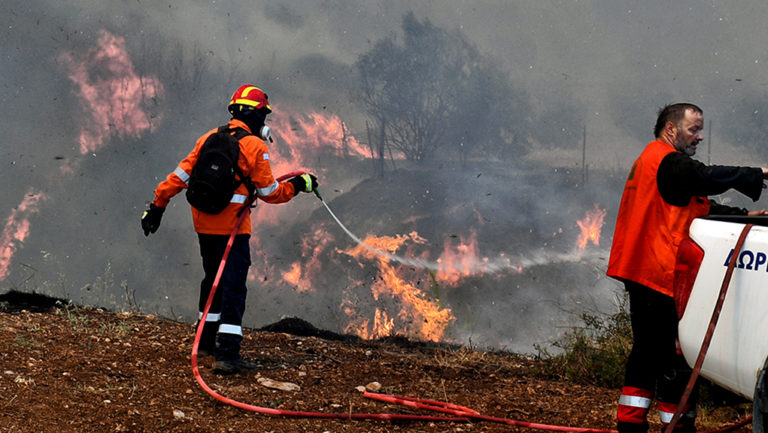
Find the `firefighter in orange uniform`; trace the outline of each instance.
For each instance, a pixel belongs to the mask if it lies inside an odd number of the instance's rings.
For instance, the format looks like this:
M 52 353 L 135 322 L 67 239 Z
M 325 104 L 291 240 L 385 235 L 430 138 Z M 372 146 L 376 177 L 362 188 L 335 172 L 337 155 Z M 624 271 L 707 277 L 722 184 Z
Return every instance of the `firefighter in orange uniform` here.
M 273 204 L 288 202 L 300 192 L 313 192 L 318 186 L 316 177 L 310 174 L 299 175 L 284 182 L 276 181 L 271 171 L 267 146 L 265 142 L 269 137 L 269 128 L 265 125 L 266 117 L 271 111 L 267 95 L 257 87 L 247 83 L 236 90 L 227 107 L 232 117 L 228 124 L 233 133 L 241 129 L 248 133 L 239 140 L 238 168 L 245 178 L 236 189 L 229 205 L 218 214 L 205 213 L 191 206 L 194 228 L 197 233 L 205 276 L 202 280 L 199 301 L 200 318 L 203 311 L 230 235 L 238 221 L 238 213 L 248 200 L 250 193 L 248 185 L 252 186 L 253 194 L 264 202 Z M 214 372 L 221 374 L 239 373 L 252 370 L 258 367 L 257 363 L 246 360 L 240 355 L 240 345 L 243 337 L 241 324 L 245 308 L 246 292 L 246 280 L 250 263 L 250 250 L 249 241 L 251 230 L 250 217 L 239 228 L 205 323 L 198 352 L 200 356 L 215 355 Z M 186 188 L 202 146 L 217 129 L 208 132 L 198 139 L 194 148 L 172 173 L 156 187 L 154 199 L 142 217 L 141 224 L 146 236 L 158 230 L 164 210 L 171 198 Z
M 679 244 L 687 235 L 691 222 L 697 217 L 712 214 L 764 215 L 765 211 L 753 211 L 720 205 L 705 197 L 734 189 L 757 201 L 764 187 L 763 181 L 768 175 L 768 168 L 708 166 L 691 158 L 695 153 L 697 144 L 702 140 L 703 117 L 702 110 L 693 104 L 680 103 L 664 107 L 659 113 L 654 130 L 656 139 L 647 145 L 630 170 L 620 204 L 608 266 L 607 275 L 623 282 L 629 295 L 633 345 L 626 367 L 624 384 L 617 408 L 618 428 L 619 433 L 645 433 L 648 429 L 647 416 L 652 400 L 656 397 L 659 416 L 665 428 L 671 420 L 684 391 L 691 372 L 677 346 L 677 316 L 672 292 L 675 260 Z M 695 391 L 674 431 L 682 433 L 695 433 Z

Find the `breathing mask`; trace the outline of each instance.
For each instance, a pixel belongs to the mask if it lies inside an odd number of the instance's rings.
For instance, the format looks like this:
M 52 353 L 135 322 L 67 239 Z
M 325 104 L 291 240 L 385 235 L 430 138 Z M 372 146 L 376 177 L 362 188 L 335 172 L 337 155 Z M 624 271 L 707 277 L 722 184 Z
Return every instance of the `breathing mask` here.
M 273 142 L 271 135 L 271 128 L 265 125 L 265 122 L 267 113 L 261 110 L 248 110 L 243 112 L 238 116 L 234 116 L 247 124 L 250 130 L 258 137 L 266 141 Z
M 268 126 L 264 125 L 259 128 L 258 135 L 260 138 L 266 141 L 267 139 L 272 144 L 273 140 L 271 136 L 271 130 Z

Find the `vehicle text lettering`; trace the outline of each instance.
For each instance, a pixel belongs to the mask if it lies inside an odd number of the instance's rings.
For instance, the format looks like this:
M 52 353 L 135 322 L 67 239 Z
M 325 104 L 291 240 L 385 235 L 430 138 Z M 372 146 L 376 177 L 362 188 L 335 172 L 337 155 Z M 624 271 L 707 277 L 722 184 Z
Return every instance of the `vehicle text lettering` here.
M 768 271 L 768 266 L 765 265 L 768 261 L 768 255 L 763 252 L 755 252 L 748 250 L 744 250 L 740 252 L 736 266 L 736 268 L 750 270 L 760 271 L 762 266 L 762 270 Z M 723 266 L 728 266 L 734 253 L 734 249 L 731 249 Z

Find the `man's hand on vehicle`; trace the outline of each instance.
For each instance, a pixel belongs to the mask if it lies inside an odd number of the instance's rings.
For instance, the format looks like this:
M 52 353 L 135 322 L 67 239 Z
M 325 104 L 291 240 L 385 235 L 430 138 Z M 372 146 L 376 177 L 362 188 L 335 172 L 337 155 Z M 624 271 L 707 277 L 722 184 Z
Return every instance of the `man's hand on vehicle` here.
M 147 236 L 151 233 L 155 233 L 159 227 L 165 208 L 160 207 L 150 203 L 149 207 L 144 213 L 141 219 L 141 225 L 144 232 L 145 236 Z

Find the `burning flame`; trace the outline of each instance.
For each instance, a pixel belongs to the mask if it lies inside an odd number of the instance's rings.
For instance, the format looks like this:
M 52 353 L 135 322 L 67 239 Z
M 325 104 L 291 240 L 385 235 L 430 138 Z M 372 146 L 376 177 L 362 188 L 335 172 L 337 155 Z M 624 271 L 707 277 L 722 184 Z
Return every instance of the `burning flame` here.
M 378 267 L 378 274 L 370 288 L 374 299 L 380 305 L 385 297 L 401 308 L 393 315 L 377 306 L 372 325 L 368 318 L 361 317 L 353 302 L 346 302 L 343 309 L 351 319 L 344 332 L 353 333 L 363 338 L 376 338 L 392 335 L 397 326 L 401 327 L 396 331 L 407 336 L 427 341 L 441 341 L 448 326 L 455 320 L 450 308 L 443 308 L 438 300 L 432 299 L 420 289 L 406 280 L 401 274 L 405 272 L 404 267 L 391 265 L 387 259 L 374 254 L 362 245 L 358 245 L 343 252 L 355 258 L 375 259 Z M 426 243 L 425 239 L 421 238 L 415 231 L 407 235 L 374 237 L 369 235 L 364 239 L 365 243 L 376 249 L 394 253 L 407 241 L 418 243 Z
M 294 262 L 291 266 L 290 270 L 283 273 L 283 279 L 288 282 L 294 285 L 299 286 L 301 281 L 301 262 Z M 303 291 L 300 287 L 298 291 Z
M 584 219 L 578 221 L 577 223 L 581 229 L 581 231 L 577 243 L 579 249 L 585 249 L 587 243 L 591 241 L 594 245 L 599 246 L 600 236 L 601 229 L 604 223 L 604 219 L 607 213 L 607 209 L 600 209 L 596 203 L 593 211 L 588 211 Z
M 334 242 L 335 238 L 321 229 L 316 229 L 311 236 L 307 237 L 302 240 L 302 258 L 306 260 L 294 262 L 289 270 L 283 273 L 283 280 L 295 286 L 299 292 L 315 292 L 312 283 L 312 278 L 320 272 L 322 267 L 321 259 L 322 253 L 326 250 L 327 246 Z
M 450 237 L 445 237 L 444 242 L 445 245 L 443 251 L 438 259 L 439 269 L 435 277 L 441 282 L 453 286 L 457 285 L 462 278 L 484 273 L 489 272 L 495 272 L 500 269 L 507 269 L 519 272 L 519 267 L 513 267 L 511 262 L 502 252 L 496 259 L 491 260 L 487 257 L 479 257 L 478 250 L 477 231 L 471 228 L 469 237 L 459 236 L 459 243 L 454 246 Z
M 395 327 L 394 318 L 389 318 L 386 312 L 376 308 L 374 316 L 374 320 L 371 326 L 369 319 L 359 318 L 349 323 L 345 329 L 345 333 L 352 333 L 364 339 L 371 339 L 380 338 L 393 335 L 395 332 Z M 349 306 L 344 311 L 349 315 L 355 315 L 354 309 Z
M 26 195 L 18 207 L 12 210 L 10 215 L 6 220 L 4 228 L 0 237 L 0 282 L 8 276 L 11 260 L 14 254 L 20 247 L 28 236 L 30 227 L 29 216 L 37 212 L 39 202 L 47 197 L 41 192 L 35 192 L 31 189 Z
M 290 152 L 294 160 L 301 160 L 304 153 L 309 149 L 316 149 L 327 148 L 333 150 L 337 156 L 355 156 L 363 158 L 370 158 L 370 151 L 361 145 L 357 139 L 349 133 L 347 126 L 338 116 L 331 114 L 323 114 L 315 112 L 304 115 L 293 114 L 289 111 L 282 111 L 275 109 L 272 122 L 274 126 L 275 133 L 284 141 L 289 144 Z
M 296 114 L 289 109 L 273 104 L 274 111 L 268 120 L 275 142 L 268 146 L 270 151 L 270 163 L 273 171 L 276 176 L 286 173 L 307 168 L 311 161 L 309 157 L 313 157 L 326 149 L 331 150 L 339 155 L 351 155 L 365 157 L 369 154 L 354 136 L 350 134 L 344 122 L 336 115 L 316 113 Z
M 138 75 L 126 50 L 125 39 L 102 30 L 96 47 L 80 56 L 70 53 L 66 53 L 60 57 L 70 70 L 69 77 L 79 88 L 78 94 L 88 114 L 88 118 L 83 122 L 79 138 L 81 154 L 95 151 L 101 147 L 109 135 L 116 135 L 122 139 L 127 137 L 140 138 L 143 132 L 153 130 L 159 120 L 149 109 L 151 102 L 162 94 L 163 87 L 156 77 Z

